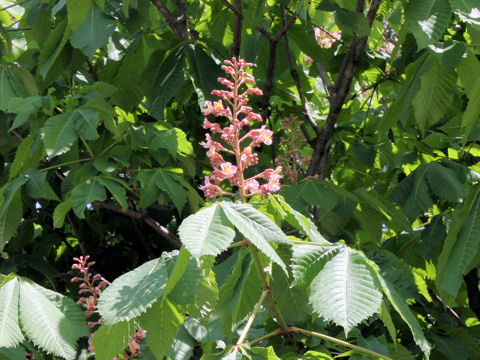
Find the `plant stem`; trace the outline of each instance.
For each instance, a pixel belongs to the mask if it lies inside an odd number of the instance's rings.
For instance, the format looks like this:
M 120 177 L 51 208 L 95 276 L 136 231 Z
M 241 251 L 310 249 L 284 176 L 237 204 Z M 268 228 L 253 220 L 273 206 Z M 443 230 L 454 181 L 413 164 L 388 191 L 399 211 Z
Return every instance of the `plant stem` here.
M 265 335 L 250 342 L 251 347 L 252 346 L 260 342 L 283 334 L 284 333 L 282 329 L 277 329 Z
M 237 347 L 241 345 L 245 339 L 261 306 L 263 302 L 267 296 L 269 292 L 269 291 L 264 289 L 262 292 L 260 297 L 254 308 L 254 309 L 247 322 L 240 336 L 235 345 Z
M 268 304 L 272 311 L 278 324 L 280 327 L 288 337 L 288 341 L 294 345 L 294 340 L 293 336 L 289 336 L 288 330 L 288 326 L 285 321 L 270 290 L 270 286 L 266 277 L 263 269 L 261 264 L 257 249 L 252 243 L 249 248 L 256 270 L 262 286 L 263 290 L 268 292 Z
M 324 246 L 333 245 L 331 244 L 326 242 L 320 243 L 313 242 L 300 240 L 291 240 L 292 243 L 298 245 L 305 245 L 320 246 Z
M 90 148 L 88 144 L 84 138 L 80 136 L 80 138 L 85 147 L 87 151 L 93 159 L 95 156 L 95 155 Z
M 44 168 L 40 169 L 40 171 L 46 171 L 59 168 L 65 166 L 69 165 L 83 162 L 92 160 L 92 158 L 83 158 L 85 159 L 80 159 L 74 160 L 67 162 L 59 164 Z
M 316 337 L 332 342 L 336 343 L 372 356 L 386 360 L 393 360 L 392 358 L 363 347 L 351 344 L 349 342 L 337 339 L 333 337 L 323 334 L 295 327 L 290 327 L 289 332 L 305 334 L 306 335 Z

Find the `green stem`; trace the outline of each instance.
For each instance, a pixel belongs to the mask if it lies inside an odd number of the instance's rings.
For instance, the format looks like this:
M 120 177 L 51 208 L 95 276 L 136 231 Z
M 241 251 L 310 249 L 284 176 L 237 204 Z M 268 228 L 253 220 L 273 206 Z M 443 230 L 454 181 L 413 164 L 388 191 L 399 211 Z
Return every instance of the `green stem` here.
M 326 242 L 320 243 L 306 241 L 300 240 L 291 240 L 292 243 L 298 245 L 305 245 L 320 246 L 324 246 L 333 245 L 331 244 Z
M 292 335 L 288 336 L 288 326 L 285 321 L 271 292 L 269 284 L 264 271 L 261 264 L 257 249 L 253 244 L 250 244 L 249 249 L 260 281 L 262 286 L 262 289 L 268 291 L 268 304 L 272 311 L 278 324 L 287 336 L 290 343 L 294 344 L 294 339 Z
M 40 169 L 40 171 L 46 171 L 59 168 L 65 166 L 69 165 L 83 162 L 92 160 L 92 158 L 83 158 L 85 159 L 80 159 L 74 160 L 67 162 L 59 164 L 44 168 Z
M 103 150 L 96 156 L 102 156 L 104 154 L 114 146 L 119 143 L 118 142 L 117 140 L 115 141 L 104 149 L 105 150 Z
M 248 320 L 240 336 L 235 345 L 236 347 L 241 346 L 246 337 L 261 306 L 263 302 L 267 296 L 269 292 L 269 291 L 264 289 L 261 294 L 260 298 L 255 306 L 253 311 Z
M 392 358 L 363 347 L 351 344 L 349 342 L 337 339 L 333 337 L 323 334 L 295 327 L 290 327 L 289 332 L 305 334 L 306 335 L 315 337 L 339 344 L 344 346 L 361 352 L 379 358 L 386 360 L 393 360 Z
M 271 338 L 282 335 L 284 333 L 282 329 L 277 329 L 265 335 L 254 340 L 250 342 L 250 346 L 252 346 L 260 342 L 268 339 Z
M 227 248 L 230 249 L 237 247 L 243 246 L 247 246 L 251 243 L 247 240 L 241 240 L 243 241 L 239 241 L 232 244 Z
M 85 147 L 87 151 L 93 159 L 95 156 L 95 155 L 90 148 L 88 144 L 84 138 L 80 136 L 80 138 Z

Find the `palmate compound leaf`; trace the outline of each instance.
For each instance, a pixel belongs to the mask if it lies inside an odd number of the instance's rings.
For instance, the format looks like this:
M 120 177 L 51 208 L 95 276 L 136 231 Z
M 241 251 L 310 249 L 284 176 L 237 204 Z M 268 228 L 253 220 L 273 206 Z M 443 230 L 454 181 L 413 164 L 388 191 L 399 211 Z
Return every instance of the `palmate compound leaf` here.
M 226 250 L 235 237 L 235 232 L 231 227 L 225 215 L 224 210 L 217 204 L 201 210 L 185 219 L 179 227 L 179 233 L 180 239 L 190 253 L 197 259 L 204 255 L 211 255 L 215 256 Z
M 222 202 L 221 205 L 225 212 L 228 218 L 237 229 L 252 243 L 272 261 L 276 263 L 287 273 L 285 264 L 270 244 L 273 243 L 281 243 L 292 244 L 288 238 L 276 224 L 272 220 L 249 204 L 239 204 L 226 202 Z
M 19 311 L 22 330 L 31 341 L 48 352 L 66 359 L 75 359 L 76 355 L 76 342 L 79 337 L 79 333 L 75 326 L 66 314 L 59 308 L 57 303 L 50 300 L 44 293 L 44 289 L 25 278 L 20 278 L 19 283 L 20 292 Z
M 98 311 L 103 318 L 105 323 L 110 326 L 124 320 L 128 321 L 138 316 L 146 311 L 157 299 L 163 295 L 168 279 L 168 275 L 165 260 L 161 258 L 150 261 L 116 279 L 106 290 L 101 293 L 98 303 Z
M 0 347 L 13 347 L 19 344 L 24 339 L 20 329 L 18 315 L 19 291 L 19 282 L 17 277 L 13 277 L 10 281 L 6 282 L 0 289 Z
M 378 311 L 382 300 L 382 294 L 379 290 L 376 284 L 373 273 L 361 254 L 347 247 L 343 247 L 340 251 L 327 262 L 323 268 L 313 280 L 310 285 L 310 301 L 315 311 L 328 321 L 332 321 L 344 328 L 346 335 L 356 325 Z

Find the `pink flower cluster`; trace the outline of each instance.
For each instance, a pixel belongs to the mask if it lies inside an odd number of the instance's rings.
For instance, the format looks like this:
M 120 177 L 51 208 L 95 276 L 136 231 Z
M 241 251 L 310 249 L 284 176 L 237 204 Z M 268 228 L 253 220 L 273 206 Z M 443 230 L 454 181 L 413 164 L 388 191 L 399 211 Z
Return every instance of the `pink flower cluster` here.
M 94 261 L 88 261 L 91 256 L 87 255 L 72 259 L 76 262 L 72 266 L 72 270 L 78 270 L 82 276 L 76 276 L 71 279 L 72 282 L 80 282 L 79 289 L 80 287 L 79 294 L 86 294 L 77 301 L 78 305 L 83 305 L 86 309 L 84 312 L 85 317 L 89 318 L 96 314 L 96 308 L 98 300 L 98 297 L 103 288 L 109 285 L 109 282 L 106 280 L 99 274 L 92 275 L 91 268 L 95 263 Z M 138 328 L 132 339 L 129 343 L 127 349 L 124 350 L 124 359 L 132 359 L 141 355 L 140 348 L 140 341 L 146 337 L 146 333 L 142 328 Z M 102 324 L 103 320 L 100 316 L 97 321 L 89 321 L 88 325 L 90 329 Z M 94 333 L 93 331 L 88 340 L 88 348 L 89 352 L 94 353 L 94 349 L 92 345 Z M 111 360 L 121 360 L 118 358 L 114 358 Z
M 315 30 L 315 38 L 322 48 L 331 48 L 333 43 L 341 39 L 342 35 L 342 31 L 334 32 L 328 32 L 323 30 L 323 29 L 316 27 Z
M 100 274 L 91 275 L 90 269 L 95 263 L 94 261 L 88 262 L 90 255 L 82 256 L 73 259 L 78 263 L 72 264 L 72 269 L 77 270 L 84 276 L 80 277 L 75 276 L 70 280 L 73 282 L 81 282 L 79 286 L 80 287 L 79 294 L 84 294 L 87 296 L 83 296 L 76 302 L 80 305 L 84 305 L 86 309 L 84 313 L 87 318 L 91 317 L 95 313 L 98 297 L 103 287 L 109 286 L 109 282 L 102 278 Z M 89 322 L 89 327 L 92 328 L 101 323 L 101 319 L 97 322 Z
M 207 150 L 207 155 L 214 170 L 210 176 L 205 176 L 205 184 L 200 187 L 208 200 L 223 195 L 235 195 L 224 190 L 219 185 L 227 179 L 231 187 L 236 186 L 243 198 L 249 197 L 258 194 L 265 196 L 280 190 L 281 166 L 274 169 L 267 169 L 261 173 L 247 179 L 244 178 L 244 171 L 249 167 L 258 164 L 258 156 L 253 149 L 262 145 L 271 145 L 273 132 L 264 125 L 259 128 L 251 129 L 242 136 L 242 129 L 246 126 L 250 126 L 257 122 L 263 122 L 260 114 L 253 112 L 252 107 L 248 106 L 249 95 L 263 95 L 262 90 L 254 87 L 246 88 L 243 92 L 241 88 L 246 84 L 255 84 L 253 77 L 246 72 L 245 69 L 254 65 L 241 59 L 234 58 L 225 61 L 222 68 L 231 79 L 221 77 L 217 80 L 229 90 L 213 90 L 212 94 L 222 98 L 216 102 L 205 101 L 204 116 L 212 115 L 229 119 L 229 124 L 222 128 L 219 123 L 210 122 L 205 116 L 203 128 L 220 137 L 218 141 L 214 140 L 210 134 L 206 133 L 206 141 L 200 144 Z M 236 159 L 234 163 L 224 159 L 225 153 Z M 261 185 L 257 179 L 263 179 L 266 183 Z

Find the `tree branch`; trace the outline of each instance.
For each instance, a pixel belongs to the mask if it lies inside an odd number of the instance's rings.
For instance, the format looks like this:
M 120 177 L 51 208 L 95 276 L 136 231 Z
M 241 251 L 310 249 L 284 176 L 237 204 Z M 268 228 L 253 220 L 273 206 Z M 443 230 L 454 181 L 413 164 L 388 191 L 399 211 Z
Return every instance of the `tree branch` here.
M 180 249 L 181 245 L 180 240 L 174 235 L 168 231 L 165 227 L 161 225 L 155 220 L 148 215 L 144 215 L 138 212 L 131 210 L 122 210 L 120 207 L 103 202 L 99 201 L 94 201 L 94 204 L 98 207 L 113 211 L 117 213 L 125 215 L 130 217 L 134 219 L 142 220 L 160 235 L 174 246 Z
M 185 39 L 189 38 L 186 24 L 185 5 L 185 0 L 178 0 L 176 1 L 179 14 L 177 17 L 173 14 L 172 14 L 161 0 L 150 0 L 157 8 L 161 14 L 162 14 L 170 28 L 180 37 Z
M 363 55 L 368 38 L 368 36 L 358 38 L 355 34 L 351 40 L 348 50 L 343 60 L 340 71 L 331 94 L 331 106 L 325 124 L 316 140 L 313 154 L 311 162 L 307 172 L 307 176 L 316 176 L 321 178 L 325 177 L 329 152 L 331 145 L 331 140 L 337 120 L 350 90 L 353 78 Z M 382 0 L 373 0 L 367 15 L 368 22 L 371 27 L 380 4 Z M 363 12 L 363 0 L 357 1 L 357 12 Z
M 238 58 L 240 53 L 241 43 L 241 37 L 243 18 L 242 8 L 242 4 L 241 0 L 234 0 L 234 6 L 227 0 L 222 0 L 223 4 L 232 11 L 235 17 L 234 30 L 233 42 L 232 53 L 232 57 Z
M 303 109 L 303 113 L 307 121 L 312 127 L 319 136 L 319 129 L 317 124 L 311 115 L 310 110 L 306 101 L 305 96 L 303 91 L 298 73 L 295 65 L 296 65 L 290 48 L 288 36 L 287 32 L 285 32 L 284 37 L 285 43 L 285 47 L 291 75 L 295 82 L 301 103 Z M 285 13 L 283 5 L 281 7 L 282 23 L 285 27 L 286 22 Z M 304 130 L 302 127 L 302 131 Z
M 467 326 L 463 320 L 450 306 L 446 305 L 440 297 L 440 296 L 433 292 L 433 290 L 429 289 L 428 288 L 428 292 L 431 297 L 442 306 L 445 310 L 455 321 L 460 327 L 467 327 Z

